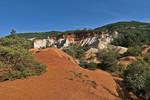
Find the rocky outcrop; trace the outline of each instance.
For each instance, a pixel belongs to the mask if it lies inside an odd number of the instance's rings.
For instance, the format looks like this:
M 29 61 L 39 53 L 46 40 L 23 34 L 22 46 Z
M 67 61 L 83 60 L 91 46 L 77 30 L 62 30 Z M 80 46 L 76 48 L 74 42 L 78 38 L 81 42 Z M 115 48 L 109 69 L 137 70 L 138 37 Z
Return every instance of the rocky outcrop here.
M 94 53 L 95 55 L 98 51 L 98 49 L 94 48 L 89 49 L 86 53 L 86 57 L 85 58 L 87 59 L 93 56 Z
M 88 62 L 92 62 L 90 61 L 94 62 L 99 63 L 99 62 L 96 56 L 96 53 L 98 53 L 98 49 L 97 49 L 95 48 L 90 48 L 86 53 L 85 58 Z M 98 48 L 100 49 L 104 49 L 108 48 L 113 50 L 119 53 L 119 54 L 123 54 L 129 49 L 124 47 L 119 46 L 109 45 L 105 45 L 101 44 L 101 48 Z
M 74 44 L 78 44 L 78 46 L 84 46 L 89 45 L 95 48 L 97 48 L 97 46 L 99 42 L 99 34 L 101 33 L 96 33 L 92 32 L 94 33 L 89 33 L 77 34 L 65 35 L 61 35 L 57 37 L 56 38 L 56 39 L 51 38 L 45 39 L 40 39 L 34 40 L 34 48 L 37 48 L 46 47 L 46 45 L 51 46 L 51 45 L 55 45 L 58 47 L 56 48 L 64 49 L 62 48 L 67 47 L 73 43 Z
M 118 52 L 120 54 L 125 54 L 123 53 L 127 52 L 128 48 L 123 47 L 119 46 L 115 46 L 114 45 L 113 50 Z
M 127 56 L 122 58 L 121 59 L 120 57 L 119 62 L 124 64 L 125 66 L 125 68 L 128 68 L 126 67 L 134 61 L 138 59 L 137 58 L 133 56 Z
M 108 45 L 106 42 L 100 41 L 98 44 L 97 48 L 99 49 L 103 49 L 107 48 L 107 44 Z
M 35 40 L 34 41 L 34 48 L 39 48 L 46 47 L 47 41 L 46 39 L 37 39 Z
M 55 44 L 55 39 L 47 39 L 47 41 L 46 41 L 49 47 L 50 46 L 52 45 Z
M 125 47 L 111 45 L 106 43 L 107 42 L 99 42 L 98 47 L 96 48 L 100 49 L 104 49 L 108 48 L 113 50 L 119 53 L 119 54 L 123 54 L 129 49 Z
M 94 48 L 89 49 L 86 53 L 85 58 L 87 61 L 88 62 L 92 62 L 99 63 L 98 59 L 97 61 L 96 53 L 98 53 L 98 49 Z
M 91 46 L 91 48 L 95 48 L 100 49 L 109 48 L 119 52 L 121 54 L 125 53 L 127 50 L 127 48 L 119 46 L 110 45 L 110 44 L 113 40 L 115 37 L 122 36 L 122 33 L 120 33 L 116 31 L 112 32 L 114 33 L 107 34 L 103 32 L 99 32 L 95 33 L 96 32 L 88 33 L 82 33 L 66 35 L 63 34 L 58 36 L 55 38 L 42 39 L 38 39 L 34 40 L 34 48 L 40 48 L 48 46 L 53 46 L 61 49 L 61 50 L 65 47 L 67 47 L 71 45 L 72 44 L 77 44 L 77 46 Z

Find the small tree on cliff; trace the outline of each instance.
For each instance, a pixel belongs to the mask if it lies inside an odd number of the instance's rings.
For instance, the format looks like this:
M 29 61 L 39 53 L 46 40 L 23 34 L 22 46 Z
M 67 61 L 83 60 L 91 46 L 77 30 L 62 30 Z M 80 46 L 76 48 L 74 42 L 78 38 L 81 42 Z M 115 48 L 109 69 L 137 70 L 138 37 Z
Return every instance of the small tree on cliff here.
M 12 29 L 11 34 L 11 35 L 16 34 L 16 30 Z
M 85 27 L 83 30 L 83 32 L 87 32 L 88 31 Z

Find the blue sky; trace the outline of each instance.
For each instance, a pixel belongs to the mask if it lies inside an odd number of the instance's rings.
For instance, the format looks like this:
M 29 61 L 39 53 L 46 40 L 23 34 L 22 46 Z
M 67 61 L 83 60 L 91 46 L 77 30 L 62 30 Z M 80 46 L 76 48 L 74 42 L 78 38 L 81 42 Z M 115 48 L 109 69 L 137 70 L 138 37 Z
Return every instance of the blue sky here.
M 11 29 L 15 29 L 18 33 L 23 32 L 41 32 L 55 30 L 62 31 L 76 29 L 91 28 L 93 29 L 107 24 L 116 22 L 121 21 L 135 21 L 150 22 L 150 0 L 0 0 L 0 37 L 3 36 L 10 34 Z

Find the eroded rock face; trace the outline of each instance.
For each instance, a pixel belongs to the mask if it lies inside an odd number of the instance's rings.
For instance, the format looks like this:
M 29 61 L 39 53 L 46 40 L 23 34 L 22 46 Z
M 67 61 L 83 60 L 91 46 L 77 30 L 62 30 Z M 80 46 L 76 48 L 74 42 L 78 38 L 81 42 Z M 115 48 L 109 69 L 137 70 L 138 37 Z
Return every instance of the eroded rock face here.
M 125 54 L 123 53 L 127 52 L 128 48 L 123 47 L 119 46 L 114 46 L 113 49 L 114 50 L 118 52 L 120 54 Z
M 108 48 L 113 50 L 119 53 L 120 54 L 125 54 L 123 53 L 127 52 L 128 48 L 119 46 L 112 45 L 108 44 L 105 42 L 99 42 L 98 47 L 98 49 L 101 49 L 99 50 L 103 49 L 107 49 Z
M 98 49 L 94 48 L 89 49 L 86 53 L 86 57 L 85 58 L 87 59 L 93 56 L 94 53 L 95 55 L 98 51 Z
M 107 48 L 107 44 L 108 45 L 106 42 L 102 41 L 101 40 L 98 44 L 97 48 L 99 49 L 103 49 Z
M 127 48 L 122 47 L 118 46 L 110 45 L 110 44 L 113 40 L 115 37 L 122 36 L 122 33 L 120 33 L 116 31 L 114 31 L 114 32 L 110 34 L 105 34 L 104 32 L 100 32 L 94 33 L 96 32 L 88 33 L 73 34 L 67 35 L 61 35 L 54 38 L 42 39 L 40 39 L 34 40 L 34 48 L 39 48 L 49 46 L 54 46 L 61 49 L 61 50 L 65 47 L 67 47 L 71 45 L 72 44 L 77 44 L 77 46 L 87 46 L 87 45 L 92 47 L 93 48 L 102 49 L 109 48 L 119 52 L 121 54 L 122 54 L 127 51 Z
M 50 46 L 52 45 L 55 44 L 56 40 L 55 42 L 55 39 L 47 39 L 46 43 L 49 47 Z
M 34 48 L 37 48 L 46 47 L 47 41 L 46 39 L 36 39 L 38 40 L 34 40 Z
M 77 44 L 79 46 L 84 46 L 89 45 L 95 48 L 96 48 L 99 42 L 99 38 L 98 38 L 97 34 L 93 33 L 84 33 L 86 34 L 82 34 L 74 35 L 75 34 L 67 35 L 63 35 L 59 36 L 55 39 L 51 38 L 53 39 L 40 39 L 34 40 L 34 48 L 37 48 L 46 47 L 46 45 L 51 46 L 51 45 L 55 45 L 58 47 L 56 48 L 64 49 L 62 48 L 67 47 L 72 44 Z

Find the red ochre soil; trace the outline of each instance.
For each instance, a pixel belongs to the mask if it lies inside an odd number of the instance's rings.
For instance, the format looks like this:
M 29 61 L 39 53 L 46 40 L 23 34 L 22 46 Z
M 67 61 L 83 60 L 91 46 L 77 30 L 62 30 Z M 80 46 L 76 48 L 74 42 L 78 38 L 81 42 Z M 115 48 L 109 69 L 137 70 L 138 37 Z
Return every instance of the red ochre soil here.
M 73 58 L 65 53 L 56 48 L 49 48 L 37 52 L 34 55 L 38 61 L 42 62 L 42 63 L 47 65 L 47 72 L 39 76 L 33 76 L 27 79 L 20 79 L 13 81 L 9 81 L 1 82 L 0 85 L 0 100 L 115 100 L 118 96 L 117 89 L 116 91 L 117 86 L 115 82 L 110 74 L 101 70 L 89 71 L 91 70 L 84 69 L 80 67 L 79 66 Z M 95 89 L 90 83 L 86 83 L 87 80 L 95 81 L 98 85 Z M 73 74 L 73 72 L 80 72 L 82 77 L 78 77 Z M 85 75 L 89 77 L 85 77 L 85 76 Z M 85 82 L 82 81 L 84 80 Z
M 121 62 L 125 65 L 125 68 L 128 68 L 126 67 L 134 61 L 138 59 L 137 58 L 133 56 L 126 56 L 128 57 L 124 57 L 118 60 Z

